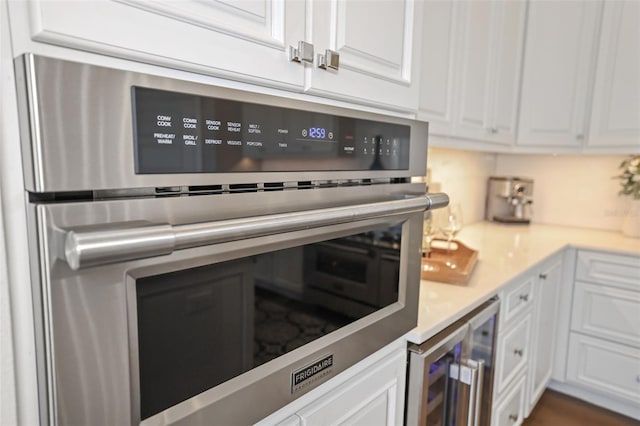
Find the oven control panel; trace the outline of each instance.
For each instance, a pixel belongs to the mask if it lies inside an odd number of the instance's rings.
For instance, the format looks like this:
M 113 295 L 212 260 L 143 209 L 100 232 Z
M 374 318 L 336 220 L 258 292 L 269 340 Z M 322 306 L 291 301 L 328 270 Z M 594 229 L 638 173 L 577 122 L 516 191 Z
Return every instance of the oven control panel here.
M 395 124 L 238 101 L 136 87 L 132 87 L 136 174 L 200 173 L 318 171 L 409 170 L 410 126 Z

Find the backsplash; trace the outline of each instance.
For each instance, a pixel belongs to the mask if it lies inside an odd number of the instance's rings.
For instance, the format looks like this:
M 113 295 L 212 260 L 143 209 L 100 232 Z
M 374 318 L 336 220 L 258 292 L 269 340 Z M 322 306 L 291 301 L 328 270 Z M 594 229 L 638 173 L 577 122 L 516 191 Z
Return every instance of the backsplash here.
M 611 178 L 619 174 L 619 164 L 627 157 L 623 155 L 512 155 L 498 154 L 496 165 L 496 174 L 525 176 L 534 179 L 533 210 L 533 221 L 537 223 L 565 225 L 619 231 L 621 226 L 624 214 L 628 207 L 629 198 L 617 196 L 620 186 L 618 180 Z
M 484 220 L 488 176 L 519 176 L 534 179 L 533 209 L 532 222 L 537 223 L 563 225 L 616 231 L 620 230 L 624 214 L 628 208 L 628 198 L 618 196 L 619 182 L 611 177 L 618 175 L 618 166 L 626 156 L 622 155 L 551 155 L 497 154 L 437 148 L 428 148 L 428 166 L 432 174 L 431 181 L 440 183 L 442 191 L 448 193 L 452 203 L 461 203 L 465 224 Z

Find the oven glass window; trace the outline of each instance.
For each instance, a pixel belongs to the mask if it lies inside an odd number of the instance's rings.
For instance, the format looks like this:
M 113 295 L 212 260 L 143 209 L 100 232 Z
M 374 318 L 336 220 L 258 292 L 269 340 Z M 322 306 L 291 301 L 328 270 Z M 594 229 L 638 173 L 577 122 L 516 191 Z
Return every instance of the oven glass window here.
M 357 320 L 398 300 L 401 224 L 332 240 L 290 248 L 183 271 L 143 278 L 136 281 L 138 325 L 141 415 L 144 419 Z

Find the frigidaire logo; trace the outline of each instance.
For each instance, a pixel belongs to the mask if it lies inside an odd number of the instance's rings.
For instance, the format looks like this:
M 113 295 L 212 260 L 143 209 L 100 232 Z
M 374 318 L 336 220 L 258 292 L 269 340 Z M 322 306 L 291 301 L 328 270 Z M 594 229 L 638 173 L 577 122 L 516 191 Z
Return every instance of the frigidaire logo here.
M 303 389 L 331 373 L 333 364 L 333 354 L 331 354 L 313 362 L 313 363 L 293 372 L 292 373 L 292 385 L 291 392 L 294 393 Z

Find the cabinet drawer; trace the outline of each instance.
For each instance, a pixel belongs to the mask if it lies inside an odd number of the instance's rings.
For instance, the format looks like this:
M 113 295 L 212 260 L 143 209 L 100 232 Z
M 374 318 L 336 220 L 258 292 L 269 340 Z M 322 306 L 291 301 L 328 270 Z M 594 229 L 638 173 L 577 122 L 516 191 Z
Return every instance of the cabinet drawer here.
M 588 388 L 594 392 L 617 398 L 622 398 L 635 404 L 640 400 L 640 353 L 638 349 L 575 333 L 571 333 L 569 341 L 569 362 L 567 372 L 568 381 Z
M 585 251 L 579 251 L 577 256 L 576 271 L 576 280 L 615 286 L 631 290 L 640 291 L 640 257 L 634 256 L 628 256 L 597 252 Z
M 596 337 L 600 337 L 620 343 L 631 345 L 640 348 L 640 293 L 599 285 L 576 282 L 572 313 L 572 330 Z
M 530 276 L 525 281 L 506 291 L 501 299 L 504 300 L 501 312 L 501 327 L 505 327 L 513 321 L 513 319 L 533 305 L 534 290 L 534 284 L 535 276 Z
M 499 339 L 497 357 L 497 389 L 498 395 L 502 393 L 510 382 L 526 368 L 530 347 L 529 347 L 531 328 L 531 314 L 529 314 L 514 327 L 504 333 L 502 338 Z
M 513 387 L 496 406 L 493 411 L 492 420 L 492 426 L 517 426 L 522 424 L 524 416 L 523 414 L 525 397 L 525 390 L 526 376 L 522 376 Z

